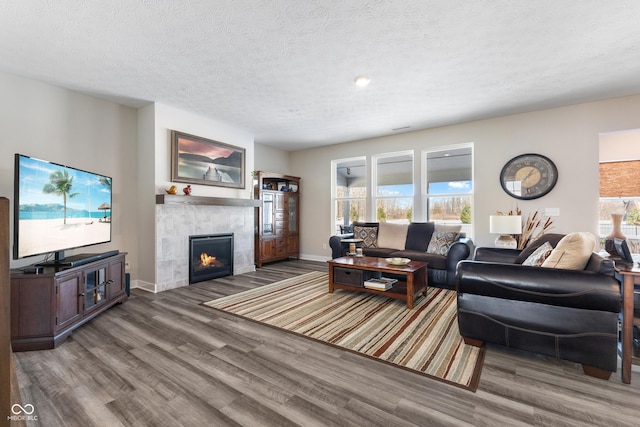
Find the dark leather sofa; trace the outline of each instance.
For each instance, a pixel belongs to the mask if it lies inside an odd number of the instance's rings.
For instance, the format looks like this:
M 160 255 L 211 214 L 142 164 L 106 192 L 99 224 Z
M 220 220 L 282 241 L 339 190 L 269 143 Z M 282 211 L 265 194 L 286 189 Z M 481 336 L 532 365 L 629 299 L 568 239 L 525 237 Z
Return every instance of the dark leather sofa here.
M 621 310 L 621 295 L 619 282 L 615 279 L 613 262 L 596 254 L 592 254 L 584 270 L 567 270 L 551 268 L 524 266 L 516 263 L 521 251 L 481 247 L 476 249 L 473 261 L 463 261 L 458 265 L 455 283 L 458 294 L 458 321 L 460 332 L 466 343 L 479 346 L 487 342 L 580 363 L 587 375 L 608 379 L 617 367 L 618 314 Z
M 424 261 L 429 263 L 427 270 L 429 286 L 443 287 L 453 289 L 457 263 L 461 260 L 468 259 L 473 251 L 473 243 L 471 239 L 465 237 L 464 233 L 460 234 L 458 240 L 451 245 L 446 256 L 426 252 L 433 233 L 435 229 L 435 223 L 431 222 L 418 223 L 413 222 L 409 224 L 405 244 L 405 248 L 401 250 L 388 248 L 374 247 L 363 248 L 363 255 L 368 256 L 385 258 L 392 257 L 403 257 L 419 261 Z M 340 240 L 353 237 L 353 232 L 330 236 L 329 242 L 332 252 L 332 258 L 337 258 L 345 255 L 348 249 Z M 368 227 L 379 227 L 378 222 L 357 222 L 353 224 Z

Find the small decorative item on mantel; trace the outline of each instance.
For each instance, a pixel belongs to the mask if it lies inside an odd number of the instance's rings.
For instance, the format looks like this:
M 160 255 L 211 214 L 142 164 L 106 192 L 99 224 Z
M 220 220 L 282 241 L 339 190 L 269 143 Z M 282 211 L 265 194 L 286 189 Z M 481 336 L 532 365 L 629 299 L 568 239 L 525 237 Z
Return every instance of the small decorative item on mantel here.
M 177 187 L 174 185 L 173 184 L 170 188 L 165 190 L 167 194 L 174 195 L 178 194 L 177 193 Z
M 183 190 L 184 194 L 187 196 L 191 195 L 191 185 L 187 185 Z

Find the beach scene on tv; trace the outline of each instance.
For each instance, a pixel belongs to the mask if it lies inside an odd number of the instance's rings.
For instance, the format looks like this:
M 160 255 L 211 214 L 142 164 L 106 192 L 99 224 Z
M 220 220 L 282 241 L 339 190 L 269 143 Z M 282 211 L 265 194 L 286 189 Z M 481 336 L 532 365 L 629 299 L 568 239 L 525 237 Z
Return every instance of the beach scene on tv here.
M 18 256 L 22 257 L 111 241 L 111 221 L 112 179 L 108 177 L 24 156 L 19 156 L 19 197 Z

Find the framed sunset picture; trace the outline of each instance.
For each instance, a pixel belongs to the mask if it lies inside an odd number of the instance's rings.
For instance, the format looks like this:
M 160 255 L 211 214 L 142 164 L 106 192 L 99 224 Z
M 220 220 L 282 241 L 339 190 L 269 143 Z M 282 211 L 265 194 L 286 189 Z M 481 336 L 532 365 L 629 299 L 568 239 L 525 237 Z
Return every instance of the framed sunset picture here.
M 172 181 L 177 182 L 235 188 L 245 188 L 245 149 L 240 147 L 172 130 L 171 134 L 172 146 Z

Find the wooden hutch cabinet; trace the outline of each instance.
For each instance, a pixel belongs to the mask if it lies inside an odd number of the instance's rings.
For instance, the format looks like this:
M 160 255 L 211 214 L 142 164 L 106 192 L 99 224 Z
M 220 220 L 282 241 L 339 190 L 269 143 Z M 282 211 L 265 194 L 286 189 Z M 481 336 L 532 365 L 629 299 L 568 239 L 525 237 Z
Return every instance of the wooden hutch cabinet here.
M 300 178 L 271 172 L 257 171 L 254 176 L 254 197 L 262 202 L 260 207 L 256 208 L 255 245 L 255 264 L 260 268 L 263 263 L 290 258 L 299 258 L 299 240 Z

